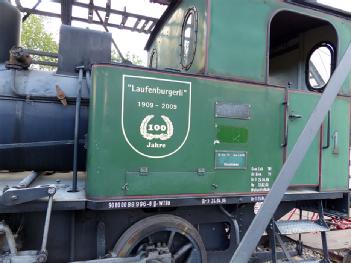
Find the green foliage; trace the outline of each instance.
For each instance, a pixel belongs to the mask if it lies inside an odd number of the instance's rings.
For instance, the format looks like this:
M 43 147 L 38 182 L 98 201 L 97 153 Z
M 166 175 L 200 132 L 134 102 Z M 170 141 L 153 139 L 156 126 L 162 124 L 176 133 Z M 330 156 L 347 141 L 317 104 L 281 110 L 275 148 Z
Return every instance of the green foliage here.
M 143 66 L 143 60 L 138 56 L 134 54 L 132 54 L 128 51 L 126 55 L 125 54 L 125 59 L 133 63 L 131 64 Z M 122 60 L 118 54 L 115 50 L 112 50 L 112 61 L 115 62 L 121 63 L 122 61 Z
M 46 18 L 40 16 L 30 15 L 22 25 L 21 40 L 21 44 L 24 48 L 48 52 L 57 53 L 58 51 L 58 45 L 55 40 L 53 35 L 45 31 L 45 26 L 44 26 Z M 37 60 L 53 62 L 57 62 L 57 60 L 53 58 L 39 58 L 34 56 L 33 60 Z M 40 66 L 41 69 L 50 69 L 50 67 L 44 66 Z
M 143 63 L 142 59 L 138 56 L 134 54 L 132 54 L 129 52 L 127 52 L 126 57 L 126 59 L 130 61 L 135 65 L 143 65 Z
M 46 33 L 44 24 L 45 22 L 45 18 L 38 16 L 31 15 L 27 19 L 22 26 L 22 31 L 21 38 L 22 46 L 29 49 L 33 49 L 48 52 L 58 53 L 58 45 L 54 39 L 54 36 L 50 33 Z

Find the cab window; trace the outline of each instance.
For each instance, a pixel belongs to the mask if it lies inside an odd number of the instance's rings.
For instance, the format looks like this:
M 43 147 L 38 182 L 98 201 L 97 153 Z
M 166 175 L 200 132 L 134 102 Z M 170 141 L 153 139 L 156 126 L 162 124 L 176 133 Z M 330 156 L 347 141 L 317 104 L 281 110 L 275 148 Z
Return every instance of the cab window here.
M 181 34 L 181 42 L 180 63 L 183 70 L 188 70 L 191 66 L 195 57 L 197 43 L 198 21 L 198 16 L 196 8 L 192 7 L 193 8 L 188 9 L 184 17 Z

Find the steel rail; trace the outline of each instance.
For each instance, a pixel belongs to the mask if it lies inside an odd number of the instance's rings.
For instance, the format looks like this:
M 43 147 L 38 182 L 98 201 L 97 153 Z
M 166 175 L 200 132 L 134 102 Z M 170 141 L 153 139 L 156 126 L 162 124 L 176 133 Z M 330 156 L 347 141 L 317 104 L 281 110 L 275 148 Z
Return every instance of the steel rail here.
M 339 91 L 351 70 L 351 44 L 350 44 L 343 57 L 330 79 L 322 95 L 292 150 L 281 170 L 263 204 L 244 236 L 242 240 L 231 259 L 229 263 L 247 263 L 255 249 L 262 235 L 280 203 L 289 185 L 305 156 L 308 149 L 320 128 L 320 127 L 338 94 Z

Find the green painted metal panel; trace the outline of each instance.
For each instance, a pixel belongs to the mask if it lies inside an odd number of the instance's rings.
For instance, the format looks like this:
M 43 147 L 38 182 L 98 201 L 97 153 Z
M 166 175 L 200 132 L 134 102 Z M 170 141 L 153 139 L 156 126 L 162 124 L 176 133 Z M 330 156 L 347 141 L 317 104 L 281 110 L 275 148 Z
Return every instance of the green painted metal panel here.
M 128 172 L 126 175 L 126 180 L 128 183 L 128 191 L 124 191 L 126 195 L 158 195 L 181 194 L 197 194 L 210 193 L 213 191 L 212 186 L 212 182 L 215 175 L 213 172 L 208 172 L 203 175 L 201 175 L 195 172 L 152 172 L 146 175 L 141 175 L 138 173 Z
M 322 172 L 321 189 L 329 191 L 336 190 L 347 190 L 348 188 L 349 155 L 349 146 L 350 120 L 350 101 L 346 98 L 337 98 L 337 99 L 332 108 L 330 114 L 330 146 L 322 151 Z M 327 146 L 327 142 L 328 128 L 325 124 L 324 131 L 324 145 Z
M 189 8 L 195 7 L 198 13 L 198 21 L 197 44 L 195 57 L 191 67 L 187 72 L 194 73 L 203 72 L 205 65 L 205 60 L 207 29 L 206 22 L 207 24 L 207 5 L 206 1 L 184 0 L 179 5 L 175 11 L 167 20 L 148 51 L 150 56 L 152 50 L 156 49 L 158 59 L 157 68 L 161 69 L 168 68 L 177 69 L 181 70 L 180 59 L 181 59 L 180 54 L 181 34 L 184 17 Z
M 129 69 L 110 66 L 96 66 L 93 71 L 93 85 L 90 111 L 89 128 L 87 193 L 90 198 L 108 198 L 127 195 L 191 194 L 232 193 L 254 193 L 269 189 L 282 164 L 282 149 L 280 145 L 282 141 L 284 110 L 282 106 L 284 91 L 280 89 L 195 77 L 156 73 L 138 69 Z M 215 158 L 216 151 L 237 151 L 247 152 L 247 169 L 216 169 Z M 230 105 L 242 105 L 247 104 L 251 106 L 249 119 L 239 119 L 215 117 L 215 105 L 219 102 L 226 102 Z M 217 138 L 218 127 L 235 127 L 248 130 L 247 140 L 240 142 L 222 142 Z M 187 96 L 172 98 L 168 97 L 169 93 L 189 88 L 191 83 L 191 103 L 187 104 Z M 159 125 L 160 129 L 147 132 L 154 136 L 145 138 L 145 116 L 154 115 L 154 119 L 146 121 L 146 127 Z M 151 103 L 165 103 L 177 105 L 177 109 L 147 108 Z M 163 115 L 168 117 L 173 129 L 171 138 L 161 139 L 160 134 L 169 135 L 170 127 L 164 119 L 158 117 Z M 156 88 L 152 94 L 136 92 L 136 87 L 144 87 Z M 166 144 L 166 148 L 147 148 L 148 142 Z M 189 127 L 189 133 L 182 146 L 185 127 Z M 191 114 L 189 123 L 185 113 L 189 109 Z M 181 146 L 174 152 L 175 145 Z M 126 81 L 126 76 L 134 76 Z M 233 136 L 238 135 L 233 128 Z M 138 104 L 146 101 L 150 104 Z M 122 118 L 122 103 L 124 114 Z M 162 94 L 161 90 L 168 94 Z
M 285 90 L 275 88 L 204 78 L 152 72 L 139 69 L 131 69 L 109 66 L 98 66 L 93 69 L 93 86 L 90 111 L 89 130 L 87 195 L 91 198 L 111 198 L 119 196 L 194 194 L 239 193 L 253 193 L 268 191 L 281 167 L 283 154 L 281 145 L 284 126 L 284 108 L 282 104 Z M 339 154 L 334 154 L 331 148 L 323 151 L 322 190 L 347 189 L 348 144 L 349 120 L 345 121 L 345 116 L 349 116 L 349 102 L 345 99 L 338 99 L 332 111 L 331 127 L 331 135 L 338 130 Z M 291 150 L 320 96 L 316 93 L 289 91 L 289 114 L 302 115 L 302 118 L 289 120 L 289 132 L 288 151 Z M 317 185 L 319 181 L 319 162 L 320 136 L 317 135 L 293 181 L 293 185 Z M 228 117 L 218 116 L 216 104 L 225 105 L 232 108 L 227 109 Z M 250 105 L 250 111 L 244 114 L 247 118 L 230 118 L 239 117 L 244 113 L 237 110 L 244 105 Z M 226 157 L 219 157 L 219 153 L 231 153 Z M 147 147 L 150 143 L 161 147 Z M 162 104 L 169 106 L 162 109 Z M 159 116 L 167 116 L 167 120 Z
M 194 63 L 188 72 L 202 72 L 205 67 L 206 49 L 206 38 L 208 38 L 208 74 L 266 82 L 267 63 L 269 44 L 269 24 L 274 15 L 281 11 L 291 11 L 326 20 L 335 28 L 338 36 L 337 60 L 340 60 L 351 40 L 351 22 L 342 18 L 299 6 L 276 0 L 241 0 L 229 1 L 223 0 L 211 1 L 210 9 L 207 10 L 207 1 L 184 0 L 167 20 L 148 51 L 150 56 L 153 49 L 157 49 L 158 59 L 158 68 L 170 68 L 179 69 L 180 57 L 180 50 L 179 50 L 181 27 L 185 12 L 190 7 L 195 6 L 199 12 L 199 26 L 197 52 Z M 339 94 L 351 95 L 351 74 Z M 209 17 L 210 23 L 206 24 Z
M 305 126 L 320 97 L 320 95 L 316 93 L 309 92 L 289 92 L 289 115 L 300 115 L 302 118 L 289 118 L 288 123 L 288 129 L 289 133 L 288 142 L 288 152 L 290 152 L 295 144 L 299 135 Z M 305 158 L 298 169 L 292 182 L 292 185 L 319 185 L 319 160 L 320 138 L 320 133 L 318 133 L 306 154 Z
M 338 36 L 337 60 L 340 61 L 346 49 L 351 41 L 351 22 L 342 18 L 317 11 L 286 3 L 282 1 L 272 0 L 260 1 L 262 0 L 253 0 L 249 1 L 243 0 L 230 1 L 221 0 L 212 2 L 210 13 L 211 20 L 209 38 L 209 48 L 208 52 L 209 60 L 209 74 L 213 75 L 230 76 L 236 78 L 253 80 L 262 82 L 266 82 L 266 76 L 268 60 L 270 22 L 275 15 L 281 11 L 289 11 L 326 20 L 335 28 Z M 343 86 L 340 94 L 351 95 L 351 74 Z M 316 44 L 321 41 L 317 40 Z
M 266 3 L 266 1 L 252 0 L 238 0 L 234 1 L 219 0 L 215 1 L 211 1 L 211 17 L 209 47 L 209 73 L 213 75 L 231 76 L 237 78 L 254 80 L 264 82 L 266 77 L 267 27 L 269 16 L 273 11 L 273 6 Z

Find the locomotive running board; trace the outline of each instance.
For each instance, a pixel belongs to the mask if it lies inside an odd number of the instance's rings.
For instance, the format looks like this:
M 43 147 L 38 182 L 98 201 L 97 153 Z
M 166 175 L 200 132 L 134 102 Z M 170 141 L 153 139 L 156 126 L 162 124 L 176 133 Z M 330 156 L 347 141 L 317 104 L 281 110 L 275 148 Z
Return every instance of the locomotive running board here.
M 306 154 L 323 121 L 331 107 L 341 87 L 351 70 L 351 43 L 345 53 L 345 54 L 334 72 L 321 97 L 299 137 L 273 185 L 270 192 L 267 196 L 261 208 L 255 217 L 231 259 L 230 263 L 247 263 L 256 247 L 261 237 L 280 203 L 289 185 Z

